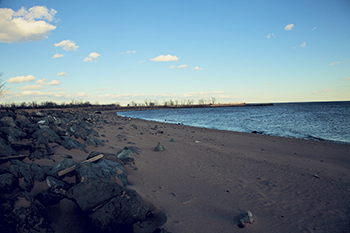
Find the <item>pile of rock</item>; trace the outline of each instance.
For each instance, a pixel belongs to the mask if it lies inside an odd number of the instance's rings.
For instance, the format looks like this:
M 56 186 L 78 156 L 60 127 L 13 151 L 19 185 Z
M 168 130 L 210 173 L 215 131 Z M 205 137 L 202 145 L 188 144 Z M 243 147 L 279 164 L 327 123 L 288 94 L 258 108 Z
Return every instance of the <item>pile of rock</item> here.
M 5 232 L 54 232 L 50 225 L 46 207 L 57 204 L 64 198 L 70 199 L 77 204 L 83 212 L 101 232 L 167 232 L 157 226 L 147 229 L 142 229 L 142 222 L 154 221 L 154 217 L 148 206 L 136 192 L 126 187 L 128 183 L 126 171 L 124 167 L 127 163 L 135 168 L 134 153 L 138 151 L 131 147 L 126 147 L 116 154 L 106 153 L 102 155 L 97 152 L 91 152 L 86 159 L 94 162 L 83 162 L 78 164 L 69 158 L 65 158 L 54 166 L 41 166 L 35 163 L 26 163 L 16 159 L 23 151 L 28 151 L 30 160 L 48 158 L 53 154 L 49 143 L 54 143 L 69 150 L 73 148 L 86 151 L 86 145 L 103 146 L 102 142 L 98 139 L 99 135 L 93 128 L 94 122 L 108 123 L 102 119 L 86 112 L 67 112 L 50 110 L 33 113 L 22 112 L 18 114 L 10 113 L 0 113 L 0 159 L 10 159 L 11 163 L 8 169 L 0 168 L 0 228 Z M 47 181 L 48 189 L 39 193 L 34 196 L 30 194 L 36 182 L 42 182 Z M 76 183 L 68 183 L 62 179 L 67 175 L 76 177 Z M 77 141 L 78 137 L 84 140 L 84 144 Z M 71 172 L 62 173 L 71 169 Z

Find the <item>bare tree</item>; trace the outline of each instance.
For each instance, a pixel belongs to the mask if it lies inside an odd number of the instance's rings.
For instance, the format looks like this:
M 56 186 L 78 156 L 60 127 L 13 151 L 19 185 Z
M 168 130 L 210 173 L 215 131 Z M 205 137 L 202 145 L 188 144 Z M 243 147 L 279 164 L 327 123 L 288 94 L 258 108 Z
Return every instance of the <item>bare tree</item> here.
M 7 92 L 5 84 L 2 79 L 1 77 L 3 76 L 3 72 L 1 72 L 0 75 L 0 97 L 4 96 L 6 93 Z

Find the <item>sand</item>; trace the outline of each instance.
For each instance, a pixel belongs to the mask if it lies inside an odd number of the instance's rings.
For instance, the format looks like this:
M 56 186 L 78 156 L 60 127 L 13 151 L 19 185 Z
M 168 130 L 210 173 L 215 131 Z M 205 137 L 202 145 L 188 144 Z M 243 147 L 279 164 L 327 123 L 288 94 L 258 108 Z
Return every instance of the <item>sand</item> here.
M 136 190 L 154 208 L 167 216 L 167 222 L 162 226 L 165 230 L 175 233 L 198 232 L 204 233 L 225 232 L 350 232 L 350 145 L 285 138 L 254 134 L 224 131 L 117 117 L 114 111 L 102 112 L 101 117 L 114 124 L 100 124 L 93 128 L 103 136 L 99 139 L 108 140 L 103 147 L 87 147 L 89 152 L 94 151 L 109 153 L 116 153 L 126 146 L 133 146 L 140 149 L 140 154 L 136 156 L 137 171 L 127 167 L 129 184 L 127 187 Z M 88 220 L 81 215 L 81 211 L 69 200 L 64 200 L 59 204 L 48 209 L 53 227 L 57 232 L 84 232 L 91 227 Z M 35 160 L 36 163 L 53 165 L 61 160 L 66 155 L 72 155 L 75 161 L 80 162 L 86 159 L 87 153 L 76 150 L 69 151 L 53 145 L 53 160 Z M 238 228 L 239 220 L 247 210 L 252 212 L 254 219 L 252 224 L 246 224 L 245 228 Z M 153 150 L 160 141 L 167 150 L 157 152 Z M 45 184 L 37 184 L 33 190 L 33 194 L 45 188 Z M 70 182 L 74 182 L 74 178 L 65 178 Z

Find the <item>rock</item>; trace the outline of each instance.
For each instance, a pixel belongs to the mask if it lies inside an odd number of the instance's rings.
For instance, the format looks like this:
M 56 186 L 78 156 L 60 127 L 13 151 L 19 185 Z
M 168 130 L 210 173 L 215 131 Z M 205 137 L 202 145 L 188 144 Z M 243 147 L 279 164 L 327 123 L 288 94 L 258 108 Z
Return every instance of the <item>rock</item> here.
M 18 152 L 13 149 L 13 148 L 9 146 L 1 139 L 0 140 L 0 157 L 5 157 L 18 155 Z
M 126 185 L 128 184 L 126 171 L 124 167 L 118 163 L 108 160 L 102 160 L 97 163 L 82 163 L 78 165 L 77 165 L 75 170 L 77 174 L 77 183 L 89 181 L 89 180 L 99 178 L 103 178 L 109 180 L 115 181 L 119 181 L 120 184 Z
M 1 232 L 18 232 L 22 233 L 27 232 L 54 232 L 52 228 L 50 227 L 47 213 L 45 207 L 37 200 L 28 193 L 26 192 L 22 192 L 16 194 L 13 196 L 1 206 L 0 217 Z
M 0 119 L 0 120 L 5 126 L 15 128 L 16 126 L 15 122 L 13 118 L 9 116 L 5 116 Z
M 51 176 L 47 176 L 46 179 L 47 183 L 49 187 L 49 192 L 61 195 L 62 197 L 62 198 L 66 196 L 66 193 L 71 186 L 67 183 L 61 180 L 55 178 Z
M 136 158 L 135 157 L 132 150 L 131 151 L 128 147 L 124 147 L 123 150 L 119 151 L 117 154 L 118 158 L 124 162 L 124 164 L 129 163 L 130 163 L 134 162 Z
M 87 145 L 91 145 L 92 146 L 98 147 L 98 145 L 104 146 L 104 145 L 100 140 L 93 136 L 89 136 L 87 139 L 85 144 Z
M 67 197 L 73 200 L 89 217 L 98 228 L 105 232 L 132 232 L 132 226 L 135 222 L 144 220 L 149 209 L 141 197 L 133 190 L 123 187 L 115 182 L 104 179 L 94 179 L 86 182 L 82 182 L 72 187 L 67 193 Z
M 241 228 L 245 227 L 245 223 L 249 223 L 252 224 L 253 222 L 253 216 L 251 212 L 249 211 L 247 211 L 244 217 L 239 220 L 239 222 L 238 226 Z
M 53 168 L 49 173 L 50 176 L 58 177 L 58 172 L 66 169 L 73 166 L 77 165 L 77 164 L 74 160 L 66 158 L 65 158 L 62 160 L 53 167 Z
M 165 149 L 164 145 L 159 142 L 158 143 L 158 144 L 155 148 L 154 150 L 157 151 L 164 151 Z
M 32 136 L 34 139 L 45 138 L 47 139 L 49 143 L 56 143 L 61 144 L 62 142 L 60 138 L 52 129 L 48 128 L 42 128 L 36 131 L 36 132 L 32 134 Z
M 73 149 L 77 149 L 85 151 L 86 153 L 89 152 L 85 149 L 86 147 L 86 146 L 80 143 L 74 139 L 69 137 L 64 137 L 65 140 L 62 142 L 62 146 L 67 149 L 69 150 Z
M 16 122 L 20 122 L 19 121 L 23 122 L 30 123 L 30 120 L 25 116 L 21 114 L 22 115 L 17 115 L 16 118 Z
M 48 192 L 42 191 L 44 192 L 39 192 L 35 197 L 40 203 L 46 207 L 49 206 L 57 204 L 63 199 L 62 195 Z
M 39 138 L 34 140 L 33 139 L 31 146 L 32 144 L 31 155 L 28 157 L 31 159 L 35 159 L 33 158 L 40 159 L 45 158 L 49 156 L 50 155 L 54 154 L 50 148 L 48 140 L 45 138 Z
M 12 160 L 11 163 L 10 167 L 10 171 L 16 178 L 20 178 L 24 177 L 24 182 L 21 186 L 21 189 L 25 190 L 29 192 L 30 192 L 34 185 L 34 181 L 40 181 L 40 182 L 44 181 L 47 175 L 46 171 L 39 166 L 39 165 L 34 163 L 30 164 L 25 163 L 17 160 Z
M 103 157 L 101 160 L 105 160 L 105 159 L 113 161 L 119 163 L 120 165 L 124 165 L 124 163 L 118 158 L 116 154 L 110 153 L 103 153 L 104 156 Z M 94 151 L 90 153 L 86 159 L 87 160 L 92 158 L 102 153 Z
M 10 127 L 0 127 L 0 134 L 2 138 L 6 138 L 8 142 L 9 141 L 12 142 L 16 142 L 27 136 L 24 132 L 16 128 Z
M 19 185 L 18 179 L 12 174 L 10 173 L 0 174 L 0 193 L 10 193 L 18 187 Z

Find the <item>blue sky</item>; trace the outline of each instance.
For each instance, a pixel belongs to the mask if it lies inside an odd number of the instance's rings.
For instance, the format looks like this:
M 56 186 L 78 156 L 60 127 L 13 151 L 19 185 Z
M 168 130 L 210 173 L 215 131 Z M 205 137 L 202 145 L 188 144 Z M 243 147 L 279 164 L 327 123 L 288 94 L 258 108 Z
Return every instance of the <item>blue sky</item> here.
M 89 101 L 93 103 L 118 103 L 125 105 L 133 101 L 141 103 L 145 100 L 157 100 L 160 104 L 165 100 L 195 100 L 216 98 L 217 102 L 286 102 L 350 100 L 350 0 L 324 1 L 320 0 L 264 1 L 174 1 L 170 0 L 156 1 L 120 1 L 12 0 L 1 0 L 0 5 L 0 70 L 3 74 L 2 79 L 8 89 L 7 93 L 0 102 L 54 101 L 58 103 L 76 101 Z

